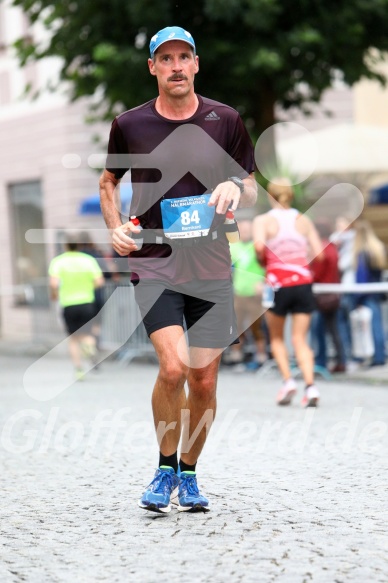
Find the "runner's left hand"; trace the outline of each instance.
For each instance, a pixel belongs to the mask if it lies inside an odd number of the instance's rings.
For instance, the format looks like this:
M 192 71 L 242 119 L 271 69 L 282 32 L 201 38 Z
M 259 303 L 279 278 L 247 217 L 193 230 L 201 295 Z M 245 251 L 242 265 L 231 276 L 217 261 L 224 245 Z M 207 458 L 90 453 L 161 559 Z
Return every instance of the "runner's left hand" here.
M 208 205 L 211 206 L 216 206 L 216 214 L 225 214 L 229 208 L 233 211 L 237 209 L 240 199 L 241 195 L 239 187 L 231 181 L 225 181 L 227 182 L 220 183 L 214 190 L 211 195 Z

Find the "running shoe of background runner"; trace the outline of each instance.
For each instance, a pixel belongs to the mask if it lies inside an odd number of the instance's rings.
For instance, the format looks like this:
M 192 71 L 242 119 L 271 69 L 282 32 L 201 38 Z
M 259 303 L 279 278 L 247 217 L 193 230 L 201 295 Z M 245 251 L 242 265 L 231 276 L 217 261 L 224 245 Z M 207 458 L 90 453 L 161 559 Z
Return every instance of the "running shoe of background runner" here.
M 85 373 L 83 369 L 80 368 L 78 369 L 79 368 L 75 369 L 75 376 L 76 380 L 81 381 L 83 381 L 85 377 Z
M 200 494 L 197 483 L 196 473 L 191 471 L 186 471 L 180 473 L 180 479 L 178 495 L 178 511 L 185 512 L 206 512 L 210 510 L 207 498 Z
M 303 407 L 316 407 L 318 406 L 320 394 L 316 386 L 312 385 L 306 389 L 301 403 Z
M 295 395 L 297 391 L 297 386 L 295 380 L 291 378 L 284 382 L 281 388 L 278 393 L 276 401 L 278 405 L 287 405 L 291 404 L 292 399 Z
M 156 470 L 156 471 L 153 479 L 145 491 L 138 504 L 143 509 L 156 512 L 168 513 L 171 509 L 170 499 L 172 494 L 179 484 L 179 478 L 175 473 L 173 468 L 168 466 L 162 466 Z

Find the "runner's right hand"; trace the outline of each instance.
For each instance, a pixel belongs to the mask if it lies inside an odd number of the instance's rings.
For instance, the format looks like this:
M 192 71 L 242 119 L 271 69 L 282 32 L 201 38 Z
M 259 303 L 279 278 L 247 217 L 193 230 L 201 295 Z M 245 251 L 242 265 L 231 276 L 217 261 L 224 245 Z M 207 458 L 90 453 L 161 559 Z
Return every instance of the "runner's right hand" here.
M 112 241 L 112 245 L 115 251 L 121 256 L 126 256 L 132 252 L 137 250 L 138 248 L 135 241 L 130 237 L 131 233 L 140 233 L 141 229 L 133 225 L 131 221 L 129 221 L 116 228 L 111 232 Z

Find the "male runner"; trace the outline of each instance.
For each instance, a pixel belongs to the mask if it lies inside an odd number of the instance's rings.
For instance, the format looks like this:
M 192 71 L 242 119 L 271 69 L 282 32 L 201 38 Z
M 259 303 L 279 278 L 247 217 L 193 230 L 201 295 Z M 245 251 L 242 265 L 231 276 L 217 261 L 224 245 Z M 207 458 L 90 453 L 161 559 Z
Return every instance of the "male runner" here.
M 254 205 L 257 196 L 252 143 L 238 113 L 230 107 L 196 94 L 194 90 L 194 78 L 200 67 L 192 35 L 178 26 L 166 27 L 151 38 L 148 63 L 150 74 L 156 77 L 159 92 L 158 97 L 118 116 L 113 122 L 109 141 L 107 165 L 100 180 L 101 206 L 107 226 L 111 231 L 113 248 L 122 256 L 129 255 L 129 266 L 135 286 L 135 295 L 146 328 L 159 360 L 160 367 L 152 397 L 153 416 L 160 450 L 158 467 L 155 476 L 138 503 L 142 509 L 168 513 L 173 490 L 178 491 L 178 511 L 207 511 L 209 501 L 199 492 L 196 477 L 196 465 L 216 410 L 216 388 L 220 354 L 236 337 L 229 248 L 223 225 L 227 209 Z M 115 202 L 115 188 L 129 168 L 133 187 L 131 214 L 140 219 L 141 232 L 132 221 L 122 224 Z M 188 344 L 184 341 L 187 328 Z M 188 393 L 183 389 L 187 380 Z

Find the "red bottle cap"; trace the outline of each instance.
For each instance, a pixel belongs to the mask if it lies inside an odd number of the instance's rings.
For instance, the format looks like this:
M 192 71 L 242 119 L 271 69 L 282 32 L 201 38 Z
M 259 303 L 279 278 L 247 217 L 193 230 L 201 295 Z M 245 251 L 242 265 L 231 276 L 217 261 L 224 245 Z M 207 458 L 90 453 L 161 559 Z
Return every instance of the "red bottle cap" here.
M 130 219 L 133 224 L 133 225 L 138 226 L 140 223 L 139 219 L 135 216 L 131 217 Z
M 226 218 L 229 219 L 234 219 L 234 212 L 230 210 L 229 209 L 226 213 Z

